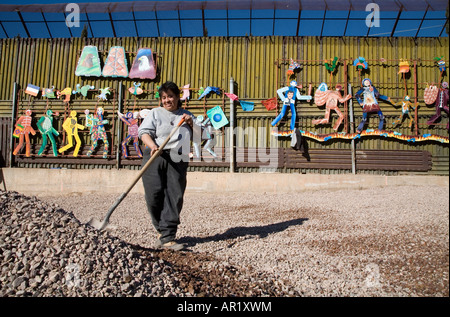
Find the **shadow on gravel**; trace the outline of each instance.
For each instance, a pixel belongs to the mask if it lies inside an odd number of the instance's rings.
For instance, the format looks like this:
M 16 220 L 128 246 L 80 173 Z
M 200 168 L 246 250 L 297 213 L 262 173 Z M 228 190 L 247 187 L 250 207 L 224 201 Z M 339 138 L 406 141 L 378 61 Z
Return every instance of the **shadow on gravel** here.
M 238 238 L 243 237 L 245 238 L 243 240 L 255 238 L 256 235 L 259 238 L 264 238 L 271 234 L 283 231 L 292 226 L 302 225 L 305 221 L 310 220 L 307 218 L 300 218 L 267 225 L 246 227 L 243 226 L 231 228 L 223 233 L 217 234 L 213 236 L 203 237 L 193 237 L 187 236 L 181 238 L 177 241 L 184 244 L 188 247 L 191 247 L 197 244 L 204 243 L 238 239 Z M 234 241 L 228 245 L 228 248 L 232 247 L 238 241 Z

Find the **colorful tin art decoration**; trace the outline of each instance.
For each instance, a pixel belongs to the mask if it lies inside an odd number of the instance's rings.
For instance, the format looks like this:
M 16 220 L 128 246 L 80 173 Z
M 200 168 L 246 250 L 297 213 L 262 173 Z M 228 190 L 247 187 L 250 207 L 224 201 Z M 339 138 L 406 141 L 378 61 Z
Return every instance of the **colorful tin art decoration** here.
M 105 77 L 128 77 L 129 72 L 128 71 L 126 57 L 124 48 L 120 46 L 114 46 L 110 48 L 105 64 L 101 74 Z
M 85 46 L 82 51 L 81 55 L 77 63 L 77 66 L 75 72 L 75 76 L 84 76 L 88 77 L 92 76 L 96 77 L 100 77 L 102 73 L 101 70 L 100 61 L 98 53 L 98 50 L 96 46 Z
M 156 76 L 156 66 L 153 57 L 153 51 L 149 48 L 140 48 L 130 70 L 129 74 L 129 78 L 150 79 L 154 79 Z
M 68 142 L 67 145 L 59 149 L 58 152 L 61 153 L 73 147 L 73 138 L 75 138 L 76 142 L 76 146 L 74 151 L 73 153 L 73 157 L 77 157 L 78 155 L 79 150 L 81 146 L 81 140 L 78 134 L 78 129 L 84 130 L 84 126 L 80 124 L 78 124 L 77 119 L 77 112 L 73 110 L 73 111 L 70 112 L 70 116 L 65 120 L 63 124 L 63 128 L 67 134 L 67 138 Z

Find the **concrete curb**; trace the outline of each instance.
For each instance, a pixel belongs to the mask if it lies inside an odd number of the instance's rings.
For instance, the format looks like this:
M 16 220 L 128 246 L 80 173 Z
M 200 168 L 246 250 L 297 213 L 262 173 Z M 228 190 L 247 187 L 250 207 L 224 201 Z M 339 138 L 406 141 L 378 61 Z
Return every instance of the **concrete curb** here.
M 334 175 L 312 174 L 258 173 L 225 173 L 189 172 L 187 192 L 209 192 L 213 193 L 232 192 L 260 192 L 282 193 L 297 192 L 307 190 L 338 189 L 348 188 L 359 189 L 384 186 L 421 185 L 449 187 L 449 176 L 413 175 L 397 176 L 338 174 Z M 127 188 L 138 172 L 134 170 L 78 169 L 48 169 L 14 168 L 1 168 L 0 173 L 0 189 L 20 192 L 27 195 L 43 196 L 56 195 L 66 195 L 112 193 L 120 194 Z M 143 193 L 142 181 L 138 181 L 131 193 Z

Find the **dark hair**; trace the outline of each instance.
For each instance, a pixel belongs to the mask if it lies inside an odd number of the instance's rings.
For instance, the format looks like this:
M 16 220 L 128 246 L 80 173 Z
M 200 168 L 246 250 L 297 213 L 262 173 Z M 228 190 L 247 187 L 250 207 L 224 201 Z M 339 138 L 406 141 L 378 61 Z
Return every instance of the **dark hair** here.
M 181 92 L 179 88 L 174 82 L 170 81 L 167 81 L 161 85 L 158 90 L 160 97 L 162 93 L 165 92 L 167 93 L 169 90 L 175 94 L 176 96 L 180 96 Z M 180 108 L 182 104 L 180 99 L 178 103 L 178 108 Z

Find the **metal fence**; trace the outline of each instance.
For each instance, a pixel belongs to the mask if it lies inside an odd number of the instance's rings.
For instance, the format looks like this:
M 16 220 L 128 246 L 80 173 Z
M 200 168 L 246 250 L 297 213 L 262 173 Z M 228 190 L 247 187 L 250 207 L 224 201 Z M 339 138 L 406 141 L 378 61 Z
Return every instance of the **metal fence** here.
M 236 131 L 234 135 L 236 148 L 290 149 L 290 138 L 272 137 L 270 123 L 281 109 L 267 110 L 261 101 L 276 97 L 276 90 L 286 85 L 289 79 L 286 71 L 292 58 L 303 66 L 293 77 L 306 89 L 311 84 L 315 89 L 323 81 L 333 86 L 340 82 L 346 90 L 349 84 L 356 90 L 363 75 L 370 77 L 382 94 L 390 96 L 395 102 L 403 98 L 405 91 L 420 103 L 415 129 L 410 130 L 406 121 L 395 130 L 403 134 L 430 133 L 449 137 L 445 126 L 448 119 L 444 113 L 441 123 L 429 127 L 425 122 L 434 112 L 434 108 L 423 103 L 423 89 L 430 83 L 437 83 L 441 79 L 434 57 L 441 56 L 448 61 L 448 38 L 355 38 L 281 37 L 260 37 L 127 38 L 67 39 L 0 39 L 0 77 L 2 84 L 0 88 L 0 116 L 2 120 L 2 150 L 3 164 L 22 167 L 87 168 L 138 168 L 139 162 L 130 144 L 130 158 L 122 159 L 119 147 L 127 132 L 125 127 L 117 117 L 117 111 L 124 112 L 159 106 L 155 94 L 158 85 L 167 80 L 173 80 L 181 86 L 191 84 L 191 99 L 183 105 L 195 114 L 206 114 L 206 110 L 219 104 L 227 116 L 231 115 L 230 100 L 222 94 L 230 91 L 230 78 L 234 79 L 233 90 L 240 100 L 254 102 L 254 111 L 244 111 L 237 102 L 233 103 Z M 88 158 L 84 156 L 91 142 L 87 131 L 79 131 L 83 145 L 79 157 L 73 159 L 71 149 L 54 159 L 49 149 L 41 156 L 35 155 L 42 141 L 39 135 L 31 138 L 33 157 L 27 158 L 21 153 L 9 161 L 10 153 L 3 153 L 18 144 L 15 138 L 8 144 L 9 136 L 5 136 L 13 127 L 4 128 L 28 109 L 33 110 L 33 124 L 50 108 L 60 114 L 55 118 L 54 127 L 61 133 L 57 143 L 62 146 L 66 141 L 62 123 L 72 109 L 78 112 L 80 122 L 84 120 L 84 110 L 92 110 L 101 105 L 110 124 L 106 126 L 111 147 L 106 161 L 98 153 Z M 130 65 L 139 47 L 150 47 L 154 50 L 158 68 L 157 79 L 143 80 L 141 84 L 146 93 L 137 98 L 128 92 L 134 81 L 128 78 L 75 77 L 75 66 L 84 45 L 97 45 L 102 61 L 111 46 L 124 46 Z M 389 151 L 420 151 L 431 154 L 431 164 L 428 171 L 420 170 L 414 171 L 420 173 L 448 174 L 449 145 L 436 142 L 422 142 L 414 143 L 386 138 L 375 137 L 356 140 L 353 144 L 347 140 L 334 140 L 319 142 L 307 139 L 309 150 L 327 150 L 360 151 L 379 150 L 379 156 L 387 155 Z M 86 97 L 76 95 L 68 104 L 59 99 L 49 99 L 34 97 L 24 94 L 24 90 L 29 83 L 44 87 L 55 87 L 59 89 L 89 84 L 95 87 Z M 314 125 L 311 121 L 324 116 L 324 107 L 318 107 L 313 103 L 297 102 L 297 126 L 303 130 L 324 134 L 333 132 L 332 124 L 337 118 L 333 112 L 328 125 Z M 349 173 L 349 168 L 314 167 L 292 167 L 284 163 L 275 170 L 285 172 Z M 352 113 L 347 104 L 341 105 L 341 110 L 346 111 L 346 120 L 339 131 L 349 131 L 361 120 L 362 112 L 355 102 Z M 218 149 L 228 149 L 231 141 L 228 129 L 216 131 Z M 399 116 L 401 110 L 389 104 L 381 104 L 388 125 Z M 198 89 L 209 86 L 221 87 L 222 93 L 198 100 Z M 351 63 L 358 56 L 365 56 L 370 69 L 361 75 Z M 221 166 L 192 164 L 191 169 L 209 171 L 229 171 L 227 162 Z M 410 60 L 411 71 L 405 81 L 398 73 L 400 59 Z M 341 60 L 336 71 L 331 77 L 324 65 L 336 56 Z M 98 89 L 110 86 L 111 94 L 106 102 L 97 102 Z M 358 168 L 358 172 L 397 173 L 403 170 L 380 169 L 378 164 L 371 169 Z M 257 167 L 237 165 L 239 171 L 260 171 Z M 376 128 L 378 119 L 370 119 L 368 128 Z M 281 127 L 288 125 L 288 120 L 282 120 Z

